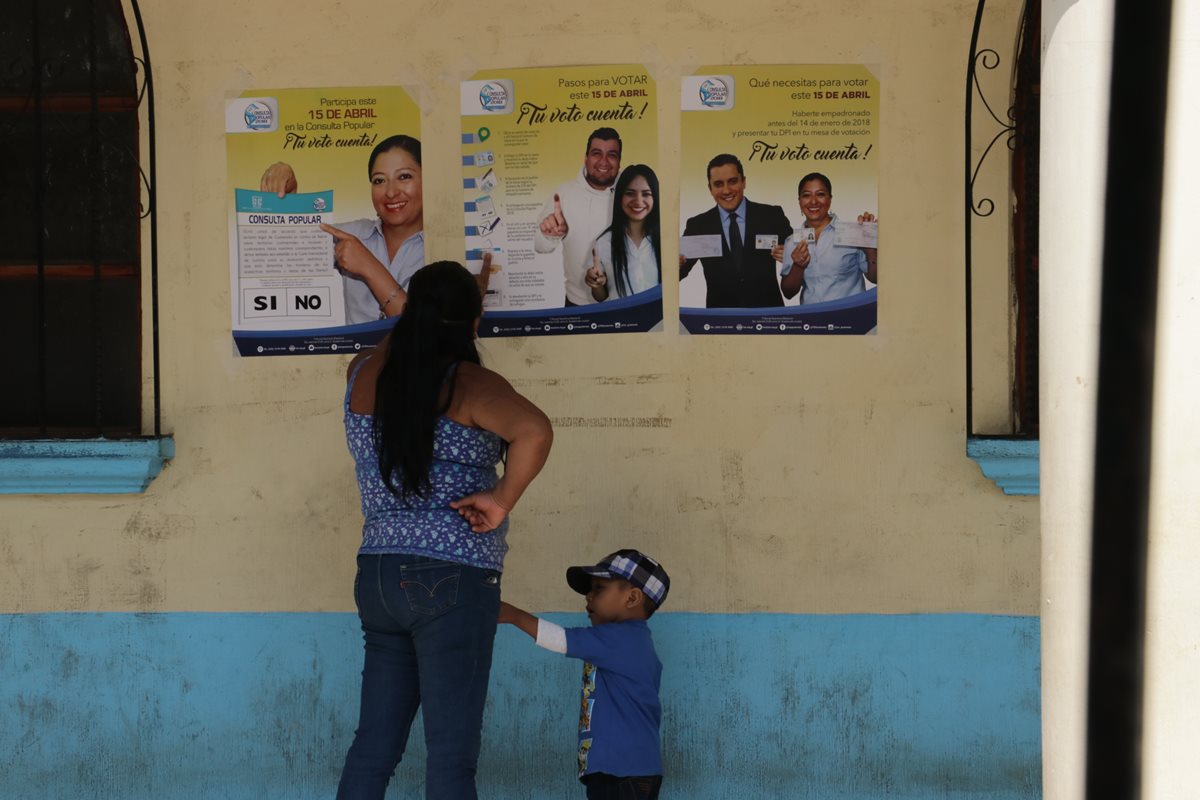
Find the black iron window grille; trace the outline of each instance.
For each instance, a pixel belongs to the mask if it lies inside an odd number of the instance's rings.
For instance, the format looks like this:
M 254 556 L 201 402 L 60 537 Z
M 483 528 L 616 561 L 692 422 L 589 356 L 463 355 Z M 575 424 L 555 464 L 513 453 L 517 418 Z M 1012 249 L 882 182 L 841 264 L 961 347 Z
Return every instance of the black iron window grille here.
M 1003 61 L 997 50 L 979 46 L 986 0 L 978 0 L 971 41 L 966 81 L 965 154 L 966 425 L 968 438 L 1038 438 L 1038 229 L 1040 86 L 1040 0 L 1027 0 L 1021 14 L 1010 86 L 1010 105 L 999 115 L 985 95 L 979 79 L 981 72 L 997 70 Z M 1000 207 L 1007 210 L 1011 199 L 1010 236 L 1010 281 L 1012 306 L 1010 431 L 975 431 L 975 363 L 974 359 L 973 230 L 978 219 L 991 218 L 997 207 L 996 200 L 980 194 L 977 183 L 982 165 L 1003 141 L 1011 155 L 1009 178 Z M 979 135 L 975 127 L 976 100 L 995 127 L 977 159 L 974 154 Z
M 96 437 L 122 438 L 160 432 L 154 162 L 153 91 L 145 34 L 136 0 L 125 0 L 136 24 L 136 51 L 121 0 L 17 0 L 0 12 L 0 148 L 3 234 L 0 238 L 0 326 L 6 391 L 0 393 L 0 437 L 12 439 Z M 144 369 L 144 302 L 150 303 L 150 365 Z M 143 394 L 152 394 L 152 415 L 143 415 Z M 143 226 L 148 226 L 150 257 L 143 253 Z

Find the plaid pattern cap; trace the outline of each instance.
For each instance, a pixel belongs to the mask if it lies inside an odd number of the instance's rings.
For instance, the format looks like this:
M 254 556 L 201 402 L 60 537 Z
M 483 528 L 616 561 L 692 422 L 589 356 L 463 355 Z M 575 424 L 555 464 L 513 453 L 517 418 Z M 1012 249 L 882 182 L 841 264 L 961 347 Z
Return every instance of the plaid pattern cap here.
M 665 570 L 656 560 L 636 550 L 630 549 L 622 549 L 606 557 L 594 566 L 575 566 L 568 568 L 566 575 L 568 584 L 573 590 L 581 594 L 587 594 L 591 589 L 591 578 L 596 577 L 608 579 L 617 578 L 626 580 L 643 591 L 657 606 L 661 606 L 667 595 L 670 585 L 670 580 Z

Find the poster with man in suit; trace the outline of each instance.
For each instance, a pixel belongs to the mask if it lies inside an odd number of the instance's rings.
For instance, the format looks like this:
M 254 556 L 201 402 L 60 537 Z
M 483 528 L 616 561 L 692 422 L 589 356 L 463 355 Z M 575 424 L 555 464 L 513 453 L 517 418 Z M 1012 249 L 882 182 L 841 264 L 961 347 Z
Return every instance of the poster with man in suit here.
M 781 206 L 752 202 L 745 196 L 746 178 L 742 162 L 733 154 L 723 153 L 712 157 L 707 166 L 707 185 L 715 204 L 712 208 L 687 220 L 683 232 L 691 258 L 681 254 L 680 261 L 681 278 L 685 278 L 697 262 L 701 262 L 706 286 L 706 308 L 765 308 L 783 306 L 783 295 L 771 249 L 755 246 L 769 239 L 773 244 L 783 241 L 792 234 L 791 224 Z M 701 249 L 705 240 L 711 245 L 707 250 Z
M 714 66 L 682 79 L 682 115 L 679 278 L 681 332 L 696 334 L 873 334 L 877 323 L 878 245 L 878 79 L 864 65 Z

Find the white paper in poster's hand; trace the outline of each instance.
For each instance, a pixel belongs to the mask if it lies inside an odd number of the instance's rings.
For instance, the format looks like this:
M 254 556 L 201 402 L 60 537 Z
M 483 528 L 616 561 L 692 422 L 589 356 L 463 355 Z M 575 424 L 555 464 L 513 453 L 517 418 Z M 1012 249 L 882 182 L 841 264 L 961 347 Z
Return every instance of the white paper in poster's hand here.
M 757 234 L 755 237 L 755 248 L 760 250 L 764 249 L 769 250 L 775 247 L 778 243 L 778 236 L 771 234 Z
M 238 328 L 279 329 L 343 326 L 345 322 L 343 280 L 334 267 L 334 247 L 332 237 L 320 228 L 333 204 L 333 191 L 291 194 L 282 199 L 273 194 L 236 188 L 236 284 L 240 302 L 235 322 Z
M 859 223 L 855 221 L 847 223 L 839 223 L 837 230 L 837 244 L 841 246 L 861 248 L 878 248 L 878 222 L 867 222 Z
M 685 258 L 690 259 L 712 257 L 719 257 L 723 254 L 722 245 L 722 237 L 719 233 L 710 235 L 696 235 L 682 236 L 680 242 L 680 254 Z

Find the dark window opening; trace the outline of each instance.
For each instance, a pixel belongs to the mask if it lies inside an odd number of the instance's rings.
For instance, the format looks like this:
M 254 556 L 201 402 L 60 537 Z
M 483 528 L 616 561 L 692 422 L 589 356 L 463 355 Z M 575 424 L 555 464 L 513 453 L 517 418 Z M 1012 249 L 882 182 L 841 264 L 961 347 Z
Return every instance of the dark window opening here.
M 1012 282 L 1016 306 L 1014 356 L 1013 407 L 1015 433 L 1036 438 L 1039 432 L 1038 395 L 1039 179 L 1040 105 L 1040 0 L 1027 0 L 1019 36 L 1015 69 L 1014 112 L 1015 127 L 1011 171 L 1013 195 L 1012 242 Z
M 0 393 L 0 436 L 11 438 L 122 436 L 141 432 L 141 300 L 139 127 L 136 64 L 122 9 L 118 0 L 17 0 L 0 17 L 0 130 L 4 219 L 0 247 L 0 338 L 7 391 Z

